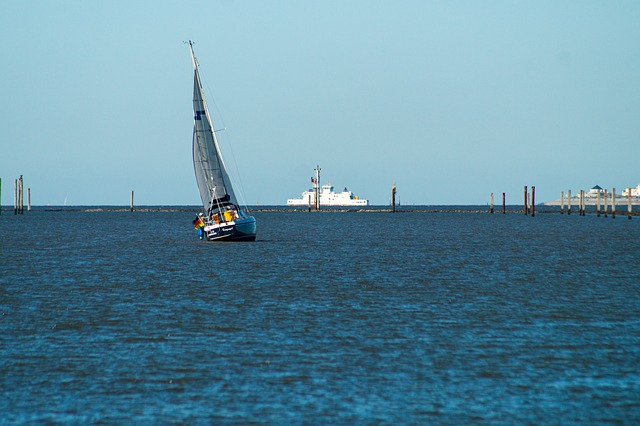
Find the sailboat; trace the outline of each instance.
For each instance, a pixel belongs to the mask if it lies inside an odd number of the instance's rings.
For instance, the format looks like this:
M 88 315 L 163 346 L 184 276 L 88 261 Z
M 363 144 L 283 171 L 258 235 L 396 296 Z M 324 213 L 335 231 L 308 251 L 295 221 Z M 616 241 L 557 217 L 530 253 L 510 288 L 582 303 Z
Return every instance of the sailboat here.
M 204 95 L 198 70 L 199 66 L 194 54 L 193 43 L 188 41 L 194 69 L 194 80 L 193 103 L 194 117 L 193 140 L 193 161 L 196 179 L 204 209 L 193 222 L 194 226 L 198 231 L 200 238 L 210 241 L 254 241 L 256 237 L 256 221 L 254 217 L 241 208 L 235 195 L 220 149 Z

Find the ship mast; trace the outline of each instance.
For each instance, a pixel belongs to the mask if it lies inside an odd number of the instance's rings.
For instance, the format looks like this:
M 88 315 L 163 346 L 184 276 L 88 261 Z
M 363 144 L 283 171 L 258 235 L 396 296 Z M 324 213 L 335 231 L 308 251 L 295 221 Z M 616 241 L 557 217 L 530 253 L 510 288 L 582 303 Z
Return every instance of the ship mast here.
M 316 211 L 319 210 L 320 206 L 319 194 L 320 184 L 320 168 L 318 164 L 314 170 L 315 171 L 314 192 L 314 208 Z

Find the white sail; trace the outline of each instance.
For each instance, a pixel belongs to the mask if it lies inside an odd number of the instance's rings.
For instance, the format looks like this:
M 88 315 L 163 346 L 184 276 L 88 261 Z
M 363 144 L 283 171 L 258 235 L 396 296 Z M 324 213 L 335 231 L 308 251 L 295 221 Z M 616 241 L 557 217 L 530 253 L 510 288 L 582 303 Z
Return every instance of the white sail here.
M 189 42 L 194 68 L 194 81 L 193 102 L 194 118 L 193 141 L 193 158 L 195 174 L 203 205 L 205 211 L 212 207 L 221 207 L 230 203 L 236 205 L 238 204 L 223 160 L 204 96 L 198 70 L 198 65 L 193 50 L 192 43 Z

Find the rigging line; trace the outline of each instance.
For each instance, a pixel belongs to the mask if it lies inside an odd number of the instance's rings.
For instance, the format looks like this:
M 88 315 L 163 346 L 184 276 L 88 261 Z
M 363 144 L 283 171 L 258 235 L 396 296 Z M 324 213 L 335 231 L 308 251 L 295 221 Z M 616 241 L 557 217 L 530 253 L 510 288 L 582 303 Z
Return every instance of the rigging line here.
M 225 130 L 224 134 L 226 134 L 228 139 L 226 145 L 229 149 L 232 157 L 235 169 L 233 174 L 237 176 L 237 180 L 239 192 L 239 196 L 242 200 L 247 212 L 250 212 L 244 193 L 244 188 L 236 158 L 231 139 L 231 137 L 227 129 L 225 121 L 221 111 L 217 104 L 212 91 L 206 79 L 203 80 L 202 76 L 200 76 L 201 87 L 203 85 L 207 88 L 207 92 L 210 94 L 209 99 L 211 99 L 216 112 L 220 119 L 220 121 L 223 127 L 220 130 Z M 228 177 L 232 180 L 231 184 L 236 183 L 236 179 L 230 176 Z M 213 130 L 216 134 L 219 130 Z
M 244 188 L 240 173 L 239 168 L 237 164 L 237 159 L 233 150 L 233 144 L 231 141 L 231 135 L 227 132 L 225 132 L 228 141 L 227 145 L 229 146 L 231 152 L 231 156 L 233 160 L 235 169 L 234 175 L 238 178 L 237 179 L 231 176 L 229 177 L 234 181 L 231 183 L 237 183 L 236 187 L 238 187 L 239 191 L 239 196 L 242 200 L 242 203 L 246 209 L 247 213 L 250 213 L 248 205 L 246 201 L 246 198 L 244 194 Z
M 216 201 L 217 207 L 219 213 L 217 214 L 221 214 L 222 212 L 222 207 L 216 193 L 216 187 L 214 187 L 213 190 L 213 198 L 210 203 L 210 207 L 209 210 L 208 215 L 212 212 L 213 208 L 213 202 Z

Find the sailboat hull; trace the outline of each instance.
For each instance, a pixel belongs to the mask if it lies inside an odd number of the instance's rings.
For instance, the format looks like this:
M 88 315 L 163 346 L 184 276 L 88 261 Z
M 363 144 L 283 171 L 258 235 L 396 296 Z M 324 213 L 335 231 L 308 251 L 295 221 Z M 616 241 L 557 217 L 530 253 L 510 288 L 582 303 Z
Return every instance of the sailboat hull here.
M 256 221 L 254 217 L 248 217 L 243 219 L 238 219 L 233 222 L 218 224 L 205 227 L 205 234 L 208 241 L 255 241 L 256 237 Z

